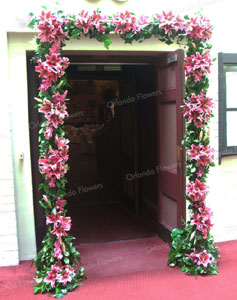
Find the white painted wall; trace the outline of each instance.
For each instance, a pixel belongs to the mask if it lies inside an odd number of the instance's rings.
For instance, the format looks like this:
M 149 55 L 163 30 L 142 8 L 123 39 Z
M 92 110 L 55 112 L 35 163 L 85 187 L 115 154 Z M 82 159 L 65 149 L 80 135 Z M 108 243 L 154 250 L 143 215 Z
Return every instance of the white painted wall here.
M 1 67 L 4 71 L 0 77 L 1 87 L 1 106 L 0 129 L 0 201 L 0 265 L 15 265 L 19 263 L 16 217 L 16 211 L 14 194 L 14 183 L 12 158 L 11 136 L 9 102 L 7 101 L 7 93 L 8 79 L 7 72 L 8 68 L 7 53 L 7 37 L 6 32 L 0 30 L 0 38 L 2 45 L 0 48 L 0 57 L 5 58 L 1 62 Z
M 0 33 L 1 45 L 0 49 L 2 74 L 9 74 L 0 80 L 6 80 L 3 86 L 7 88 L 7 78 L 9 85 L 8 94 L 5 88 L 1 98 L 2 125 L 0 129 L 1 138 L 0 159 L 1 166 L 0 173 L 0 185 L 6 189 L 0 189 L 0 228 L 4 228 L 0 233 L 0 265 L 17 264 L 19 260 L 34 258 L 36 253 L 33 208 L 29 138 L 26 60 L 26 50 L 34 50 L 34 44 L 30 43 L 34 35 L 25 26 L 28 12 L 32 11 L 37 13 L 41 11 L 40 6 L 45 3 L 41 1 L 30 1 L 26 0 L 19 2 L 9 0 L 4 7 L 3 15 L 6 19 Z M 144 2 L 132 0 L 119 4 L 115 0 L 95 1 L 68 1 L 60 1 L 64 10 L 75 12 L 85 8 L 95 8 L 100 7 L 106 14 L 127 9 L 133 11 L 137 14 L 151 14 L 171 9 L 175 13 L 192 15 L 203 6 L 203 14 L 210 18 L 215 27 L 212 42 L 213 46 L 212 53 L 216 57 L 218 52 L 236 52 L 237 41 L 233 39 L 233 28 L 235 28 L 235 10 L 231 8 L 235 2 L 231 0 L 227 1 L 200 0 L 191 2 L 186 0 L 178 1 L 157 2 L 155 6 L 153 0 Z M 223 160 L 222 164 L 212 169 L 209 180 L 210 190 L 208 202 L 214 213 L 213 220 L 215 224 L 213 231 L 216 241 L 223 241 L 237 238 L 237 223 L 235 219 L 237 187 L 236 181 L 237 169 L 237 157 L 230 157 Z M 217 159 L 218 145 L 218 78 L 217 61 L 212 68 L 209 96 L 213 97 L 216 101 L 215 116 L 211 123 L 211 136 L 212 144 L 215 148 Z M 169 51 L 176 49 L 175 45 L 167 46 L 154 39 L 149 40 L 142 44 L 125 45 L 119 37 L 114 37 L 110 50 L 165 50 Z M 82 39 L 78 41 L 69 42 L 65 50 L 104 50 L 103 45 L 93 40 Z M 14 177 L 15 185 L 13 189 L 12 161 L 13 157 Z M 47 0 L 47 6 L 52 8 L 54 1 Z M 7 55 L 6 32 L 8 30 L 8 55 Z M 19 160 L 20 153 L 24 153 L 24 161 Z M 10 128 L 9 110 L 10 108 L 12 123 Z

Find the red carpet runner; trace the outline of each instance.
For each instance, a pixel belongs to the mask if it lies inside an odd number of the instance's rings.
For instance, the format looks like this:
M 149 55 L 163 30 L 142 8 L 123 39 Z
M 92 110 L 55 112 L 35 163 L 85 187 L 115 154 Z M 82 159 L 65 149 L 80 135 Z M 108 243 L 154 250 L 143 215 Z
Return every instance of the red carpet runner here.
M 210 300 L 237 299 L 237 287 L 236 283 L 237 265 L 237 241 L 232 241 L 218 244 L 221 252 L 221 258 L 219 261 L 219 274 L 215 276 L 199 277 L 190 276 L 186 275 L 177 268 L 173 269 L 166 266 L 168 247 L 157 238 L 146 239 L 122 242 L 115 242 L 104 244 L 84 245 L 80 246 L 83 262 L 87 270 L 88 280 L 84 281 L 82 287 L 67 295 L 64 299 L 67 300 L 135 300 L 167 300 Z M 0 300 L 31 300 L 35 299 L 41 300 L 52 299 L 49 294 L 35 296 L 32 294 L 34 282 L 32 278 L 35 272 L 35 268 L 30 268 L 30 262 L 26 261 L 15 267 L 0 267 Z M 116 243 L 121 245 L 116 250 Z

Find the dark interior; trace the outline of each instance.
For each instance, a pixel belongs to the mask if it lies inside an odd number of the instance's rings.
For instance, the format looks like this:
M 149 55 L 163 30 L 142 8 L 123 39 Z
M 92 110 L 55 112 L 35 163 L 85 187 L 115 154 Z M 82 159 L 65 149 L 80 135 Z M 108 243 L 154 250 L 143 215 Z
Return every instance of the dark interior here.
M 67 175 L 68 182 L 67 187 L 68 212 L 72 219 L 72 229 L 71 234 L 76 237 L 76 243 L 101 242 L 106 241 L 128 239 L 155 235 L 157 231 L 156 220 L 157 207 L 156 198 L 157 176 L 152 172 L 157 164 L 156 133 L 156 116 L 155 103 L 157 94 L 154 74 L 155 70 L 154 65 L 87 65 L 71 64 L 67 71 L 68 79 L 70 83 L 68 109 L 69 115 L 65 121 L 67 135 L 70 140 L 70 156 L 69 163 L 70 169 Z

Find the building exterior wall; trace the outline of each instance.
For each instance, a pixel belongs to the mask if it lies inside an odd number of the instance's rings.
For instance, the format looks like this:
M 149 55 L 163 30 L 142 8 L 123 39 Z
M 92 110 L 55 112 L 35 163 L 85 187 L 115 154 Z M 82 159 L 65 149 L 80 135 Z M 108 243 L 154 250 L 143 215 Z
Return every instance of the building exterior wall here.
M 0 136 L 0 166 L 1 164 L 0 173 L 0 265 L 15 265 L 19 263 L 18 250 L 17 227 L 16 220 L 16 211 L 14 194 L 14 177 L 13 172 L 11 138 L 10 115 L 9 105 L 8 101 L 2 101 L 7 98 L 7 77 L 1 79 L 2 92 L 1 93 L 2 98 L 1 101 Z M 0 51 L 0 55 L 6 59 L 2 61 L 2 66 L 4 70 L 7 70 L 8 65 L 7 58 L 7 36 L 5 32 L 0 32 L 0 38 L 4 46 L 1 47 Z
M 25 5 L 12 5 L 10 0 L 8 9 L 12 14 L 2 14 L 8 16 L 10 21 L 6 22 L 7 26 L 0 31 L 0 39 L 1 43 L 0 52 L 2 63 L 2 73 L 9 74 L 0 80 L 5 83 L 2 96 L 6 101 L 1 100 L 1 119 L 0 136 L 1 142 L 0 157 L 0 265 L 10 265 L 17 264 L 20 260 L 31 259 L 35 257 L 36 253 L 31 170 L 29 134 L 26 57 L 26 50 L 34 50 L 35 45 L 32 41 L 34 34 L 25 27 L 27 16 L 25 7 L 29 7 L 27 11 L 40 12 L 41 1 L 24 1 Z M 235 212 L 237 208 L 237 184 L 235 179 L 237 175 L 237 157 L 230 156 L 223 159 L 221 165 L 218 164 L 218 71 L 217 61 L 213 63 L 210 78 L 210 88 L 207 96 L 214 98 L 216 106 L 214 112 L 215 116 L 211 122 L 211 143 L 215 150 L 216 167 L 212 168 L 208 182 L 210 189 L 208 203 L 214 214 L 213 219 L 214 227 L 212 231 L 216 241 L 221 241 L 237 239 L 237 223 L 235 219 Z M 139 14 L 152 14 L 156 11 L 158 12 L 171 10 L 175 13 L 182 15 L 188 13 L 191 17 L 202 5 L 204 15 L 209 17 L 215 27 L 211 41 L 213 45 L 212 56 L 217 57 L 218 52 L 236 52 L 237 41 L 233 39 L 233 31 L 227 28 L 235 28 L 235 11 L 230 9 L 231 0 L 227 1 L 195 1 L 192 6 L 189 1 L 184 0 L 179 2 L 159 3 L 155 9 L 152 0 L 147 0 L 146 4 L 134 5 L 134 1 L 121 2 L 109 0 L 103 1 L 80 1 L 80 5 L 70 0 L 63 3 L 62 7 L 66 12 L 70 6 L 70 11 L 75 12 L 85 8 L 100 7 L 103 12 L 110 14 L 127 9 Z M 110 50 L 139 51 L 171 51 L 177 49 L 177 45 L 168 46 L 154 39 L 148 40 L 141 44 L 126 45 L 119 37 L 114 36 Z M 94 40 L 83 38 L 79 41 L 69 41 L 65 50 L 104 50 L 103 45 Z M 23 160 L 19 159 L 22 152 L 24 156 Z

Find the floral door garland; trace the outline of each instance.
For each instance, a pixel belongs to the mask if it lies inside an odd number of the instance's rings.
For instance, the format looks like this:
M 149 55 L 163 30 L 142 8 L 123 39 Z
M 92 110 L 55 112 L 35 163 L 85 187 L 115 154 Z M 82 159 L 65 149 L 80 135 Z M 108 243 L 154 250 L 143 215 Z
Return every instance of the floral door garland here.
M 213 101 L 206 95 L 209 84 L 208 75 L 212 61 L 209 53 L 211 46 L 208 42 L 212 33 L 212 27 L 209 20 L 199 15 L 193 18 L 174 16 L 172 12 L 138 17 L 128 11 L 110 16 L 103 15 L 99 9 L 90 13 L 83 10 L 77 15 L 66 15 L 61 11 L 52 13 L 44 9 L 39 17 L 30 14 L 31 20 L 29 27 L 39 32 L 35 39 L 37 46 L 34 59 L 37 64 L 35 71 L 39 73 L 41 80 L 36 106 L 44 119 L 39 132 L 39 147 L 40 151 L 39 168 L 44 180 L 39 187 L 45 193 L 39 203 L 45 210 L 47 233 L 42 242 L 42 249 L 34 261 L 37 269 L 35 279 L 37 283 L 33 292 L 54 292 L 55 298 L 61 298 L 68 292 L 76 288 L 85 277 L 81 266 L 79 253 L 73 245 L 73 238 L 68 233 L 71 227 L 71 218 L 66 216 L 66 199 L 64 201 L 66 180 L 64 176 L 68 169 L 68 147 L 69 140 L 65 138 L 64 119 L 68 115 L 66 106 L 68 85 L 65 71 L 69 64 L 68 58 L 62 56 L 62 49 L 72 37 L 78 39 L 82 36 L 94 38 L 103 43 L 107 50 L 112 42 L 108 33 L 118 34 L 127 43 L 137 42 L 142 43 L 146 39 L 154 37 L 167 44 L 185 42 L 187 50 L 184 65 L 186 76 L 185 88 L 186 90 L 183 108 L 183 114 L 186 120 L 186 129 L 183 144 L 186 148 L 186 173 L 187 181 L 186 198 L 189 204 L 190 220 L 185 223 L 183 229 L 174 229 L 171 234 L 172 238 L 172 244 L 168 261 L 169 266 L 178 266 L 188 274 L 217 274 L 217 260 L 219 253 L 209 229 L 212 227 L 210 210 L 206 205 L 205 201 L 208 190 L 206 182 L 210 166 L 213 166 L 214 151 L 210 146 L 208 122 L 212 116 Z

